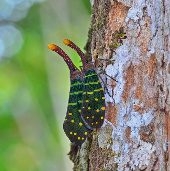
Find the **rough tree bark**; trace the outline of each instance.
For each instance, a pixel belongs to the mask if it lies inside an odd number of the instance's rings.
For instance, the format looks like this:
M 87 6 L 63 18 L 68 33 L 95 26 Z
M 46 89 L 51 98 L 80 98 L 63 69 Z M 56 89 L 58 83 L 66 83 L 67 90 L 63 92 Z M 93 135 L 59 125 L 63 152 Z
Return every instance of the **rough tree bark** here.
M 170 170 L 170 161 L 169 157 L 170 151 L 170 96 L 169 92 L 170 88 L 170 1 L 168 0 L 111 0 L 94 0 L 92 6 L 93 6 L 91 28 L 89 32 L 89 38 L 86 48 L 89 59 L 91 58 L 96 64 L 98 69 L 102 69 L 107 73 L 102 76 L 105 82 L 105 86 L 107 86 L 106 97 L 107 108 L 105 122 L 101 129 L 93 132 L 91 141 L 87 140 L 82 146 L 80 150 L 74 158 L 74 170 L 79 171 L 112 171 L 116 170 L 120 171 L 141 170 L 151 171 L 152 170 L 161 171 Z

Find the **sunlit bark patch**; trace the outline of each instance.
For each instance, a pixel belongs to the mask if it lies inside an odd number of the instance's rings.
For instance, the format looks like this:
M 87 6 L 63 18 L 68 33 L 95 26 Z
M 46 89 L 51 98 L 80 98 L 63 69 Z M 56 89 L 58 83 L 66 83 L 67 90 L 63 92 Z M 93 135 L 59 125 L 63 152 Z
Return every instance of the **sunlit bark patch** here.
M 122 27 L 123 27 L 124 22 L 125 18 L 127 15 L 127 13 L 129 9 L 129 7 L 124 5 L 125 4 L 120 3 L 116 1 L 113 1 L 111 5 L 111 8 L 108 15 L 107 28 L 105 35 L 105 42 L 106 46 L 105 48 L 106 54 L 103 55 L 108 55 L 109 53 L 110 48 L 109 47 L 112 42 L 112 35 Z
M 131 128 L 129 127 L 128 126 L 125 130 L 125 135 L 126 139 L 128 142 L 129 144 L 131 140 L 130 138 L 131 132 Z
M 106 113 L 107 111 L 106 115 L 106 119 L 114 125 L 116 124 L 117 114 L 117 110 L 116 106 L 111 103 L 108 103 L 107 109 Z
M 151 55 L 148 61 L 148 76 L 151 78 L 149 79 L 154 79 L 156 72 L 157 58 L 156 60 L 155 54 L 151 54 Z
M 148 142 L 153 144 L 155 141 L 155 137 L 154 133 L 155 125 L 152 123 L 148 124 L 150 125 L 145 126 L 141 126 L 139 133 L 140 137 L 140 139 L 144 141 L 144 142 Z
M 136 88 L 135 92 L 135 96 L 137 99 L 141 99 L 143 96 L 143 89 L 142 85 L 137 85 Z M 141 81 L 141 80 L 140 79 L 140 81 Z
M 125 80 L 126 82 L 124 86 L 124 91 L 122 97 L 125 103 L 126 103 L 129 98 L 129 97 L 131 90 L 132 87 L 134 83 L 134 68 L 132 64 L 131 64 L 126 71 Z

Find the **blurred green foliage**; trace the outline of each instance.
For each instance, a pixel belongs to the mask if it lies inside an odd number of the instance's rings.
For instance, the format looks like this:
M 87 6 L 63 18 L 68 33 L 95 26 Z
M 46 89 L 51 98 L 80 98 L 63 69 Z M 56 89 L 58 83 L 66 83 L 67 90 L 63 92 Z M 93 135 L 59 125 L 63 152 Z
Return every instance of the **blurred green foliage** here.
M 77 66 L 80 65 L 80 60 L 76 54 L 68 48 L 61 44 L 64 38 L 69 38 L 79 45 L 83 49 L 87 39 L 87 34 L 90 23 L 90 6 L 89 2 L 85 0 L 81 1 L 77 0 L 73 1 L 65 0 L 50 0 L 33 6 L 30 10 L 26 18 L 16 24 L 22 33 L 24 42 L 21 51 L 11 58 L 5 58 L 0 61 L 0 147 L 0 171 L 67 171 L 72 170 L 72 165 L 68 158 L 67 154 L 69 150 L 69 142 L 62 129 L 62 125 L 65 115 L 69 90 L 69 72 L 67 67 L 62 58 L 47 49 L 47 44 L 53 42 L 58 43 L 71 57 Z

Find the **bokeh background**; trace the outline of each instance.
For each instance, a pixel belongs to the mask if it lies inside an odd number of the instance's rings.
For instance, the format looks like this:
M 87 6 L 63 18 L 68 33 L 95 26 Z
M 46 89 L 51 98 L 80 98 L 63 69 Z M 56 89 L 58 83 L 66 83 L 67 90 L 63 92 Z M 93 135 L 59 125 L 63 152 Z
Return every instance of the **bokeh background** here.
M 56 43 L 64 49 L 71 57 L 74 62 L 77 66 L 81 65 L 80 60 L 75 52 L 68 47 L 64 46 L 62 42 L 64 38 L 69 38 L 79 45 L 83 49 L 87 39 L 88 31 L 90 24 L 91 9 L 89 0 L 76 0 L 72 1 L 68 0 L 0 0 L 0 171 L 72 171 L 72 164 L 69 160 L 67 155 L 70 143 L 62 128 L 67 106 L 67 102 L 69 94 L 69 70 L 61 57 L 47 49 L 47 44 L 52 42 Z

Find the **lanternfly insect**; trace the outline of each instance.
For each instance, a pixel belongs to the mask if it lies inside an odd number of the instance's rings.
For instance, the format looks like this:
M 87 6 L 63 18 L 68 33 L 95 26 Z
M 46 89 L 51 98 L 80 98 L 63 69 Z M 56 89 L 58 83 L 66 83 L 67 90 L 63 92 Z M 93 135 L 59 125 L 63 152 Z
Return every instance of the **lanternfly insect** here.
M 99 80 L 98 76 L 92 63 L 89 64 L 86 60 L 85 54 L 71 41 L 65 38 L 64 44 L 72 48 L 78 53 L 82 60 L 83 68 L 81 71 L 77 69 L 68 56 L 62 49 L 57 46 L 53 44 L 48 45 L 49 49 L 53 50 L 63 57 L 68 66 L 70 70 L 70 74 L 71 84 L 67 112 L 63 126 L 65 132 L 71 142 L 77 145 L 81 145 L 85 140 L 90 132 L 95 128 L 100 128 L 103 123 L 105 115 L 105 103 L 104 92 Z
M 83 121 L 81 117 L 82 100 L 83 90 L 83 78 L 82 74 L 75 66 L 72 62 L 67 54 L 59 47 L 53 44 L 49 44 L 48 47 L 52 50 L 59 54 L 59 55 L 63 57 L 69 68 L 70 72 L 70 76 L 71 84 L 69 97 L 67 111 L 64 123 L 63 124 L 63 128 L 67 136 L 70 140 L 71 142 L 77 144 L 75 145 L 80 145 L 85 141 L 87 136 L 91 130 L 88 129 Z
M 102 125 L 104 120 L 105 114 L 105 102 L 104 91 L 99 80 L 98 76 L 92 63 L 89 64 L 86 60 L 85 54 L 81 51 L 79 47 L 78 47 L 71 41 L 65 38 L 64 43 L 73 49 L 78 53 L 82 60 L 83 68 L 82 72 L 83 72 L 84 79 L 83 84 L 84 84 L 83 93 L 83 99 L 82 97 L 83 102 L 82 106 L 81 115 L 82 119 L 86 125 L 92 129 L 95 128 L 100 128 Z

